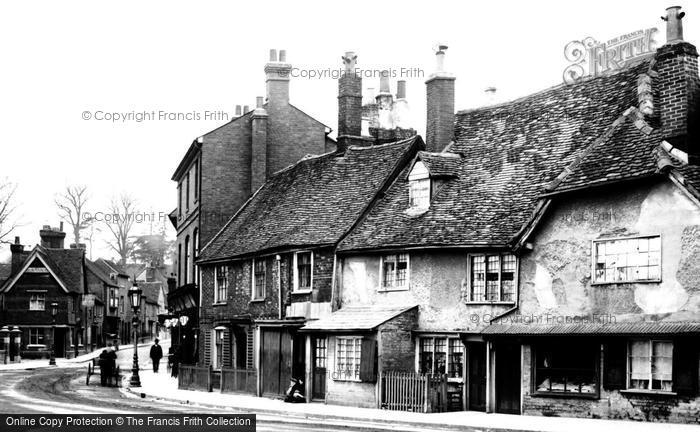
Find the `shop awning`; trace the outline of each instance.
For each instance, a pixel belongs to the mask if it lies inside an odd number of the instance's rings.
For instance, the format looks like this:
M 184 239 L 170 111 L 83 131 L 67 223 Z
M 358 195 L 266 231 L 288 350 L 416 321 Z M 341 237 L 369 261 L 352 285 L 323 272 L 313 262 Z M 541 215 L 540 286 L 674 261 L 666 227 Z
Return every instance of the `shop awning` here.
M 487 326 L 481 333 L 485 336 L 555 336 L 578 335 L 601 335 L 618 336 L 651 335 L 700 334 L 700 322 L 623 322 L 619 323 L 612 323 L 556 324 L 548 325 L 534 324 L 530 325 L 526 324 L 495 324 Z
M 384 306 L 373 305 L 369 306 L 352 306 L 344 307 L 333 313 L 329 316 L 315 321 L 308 322 L 300 331 L 313 332 L 339 332 L 362 331 L 372 331 L 382 324 L 396 317 L 417 307 L 417 305 L 399 306 Z

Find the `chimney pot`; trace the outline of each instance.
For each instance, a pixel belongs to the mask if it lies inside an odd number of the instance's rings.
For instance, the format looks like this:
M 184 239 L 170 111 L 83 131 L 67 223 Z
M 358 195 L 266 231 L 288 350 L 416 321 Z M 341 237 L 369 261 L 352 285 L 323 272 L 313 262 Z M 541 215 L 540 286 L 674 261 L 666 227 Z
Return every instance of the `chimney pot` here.
M 63 231 L 64 224 L 63 221 L 60 221 L 59 228 L 60 231 Z
M 661 17 L 666 23 L 666 34 L 667 44 L 683 41 L 683 34 L 682 19 L 685 15 L 685 12 L 681 12 L 681 6 L 673 6 L 666 9 L 666 17 Z
M 20 238 L 19 236 L 15 236 L 15 239 L 14 244 L 19 244 L 17 245 L 21 244 L 20 242 Z
M 350 51 L 349 51 L 345 53 L 345 55 L 341 57 L 344 63 L 345 69 L 345 73 L 354 73 L 355 69 L 357 56 L 354 52 Z
M 236 105 L 235 110 L 235 114 L 237 117 L 242 115 L 242 111 L 241 113 L 242 108 L 241 105 Z
M 390 93 L 389 71 L 385 70 L 381 72 L 380 81 L 380 94 L 383 93 Z
M 269 54 L 269 61 L 272 62 L 277 62 L 277 50 L 275 49 L 270 49 Z
M 340 76 L 338 80 L 338 131 L 337 146 L 338 152 L 344 152 L 348 146 L 355 142 L 362 132 L 362 80 L 360 76 L 354 72 L 357 56 L 354 52 L 346 52 L 342 58 L 345 69 L 345 73 Z
M 264 102 L 263 101 L 264 98 L 262 96 L 258 96 L 257 98 L 256 96 L 256 108 L 262 108 Z
M 249 111 L 249 107 L 248 105 L 244 105 L 243 109 L 243 113 L 247 113 Z
M 397 99 L 405 99 L 406 97 L 406 81 L 404 80 L 399 80 L 397 83 Z
M 279 56 L 278 58 L 279 62 L 286 62 L 286 50 L 280 50 L 279 52 Z

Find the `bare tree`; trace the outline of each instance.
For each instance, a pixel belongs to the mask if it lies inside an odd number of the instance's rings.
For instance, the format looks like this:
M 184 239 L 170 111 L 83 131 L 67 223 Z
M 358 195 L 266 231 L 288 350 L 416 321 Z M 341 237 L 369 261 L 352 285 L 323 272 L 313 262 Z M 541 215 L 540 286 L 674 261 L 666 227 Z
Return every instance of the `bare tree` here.
M 13 213 L 15 209 L 13 205 L 13 200 L 16 189 L 16 185 L 6 180 L 0 180 L 0 243 L 8 243 L 3 239 L 6 237 L 18 226 L 12 219 Z
M 135 206 L 135 202 L 133 198 L 127 194 L 123 194 L 117 199 L 113 199 L 110 206 L 110 213 L 109 217 L 105 217 L 104 223 L 112 235 L 112 238 L 107 242 L 108 246 L 118 254 L 120 258 L 120 264 L 124 266 L 128 257 L 134 248 L 134 244 L 130 237 L 135 221 L 134 212 Z
M 76 186 L 67 186 L 64 192 L 58 195 L 54 201 L 59 210 L 59 217 L 66 222 L 72 227 L 74 242 L 77 245 L 81 243 L 81 231 L 87 228 L 91 225 L 92 221 L 91 214 L 85 210 L 88 200 L 87 187 L 82 185 Z

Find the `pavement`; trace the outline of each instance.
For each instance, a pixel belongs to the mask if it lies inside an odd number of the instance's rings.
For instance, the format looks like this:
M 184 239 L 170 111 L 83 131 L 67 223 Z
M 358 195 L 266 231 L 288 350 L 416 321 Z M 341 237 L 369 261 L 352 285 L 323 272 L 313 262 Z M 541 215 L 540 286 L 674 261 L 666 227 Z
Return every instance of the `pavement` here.
M 329 405 L 323 403 L 291 404 L 278 400 L 238 394 L 182 390 L 177 388 L 177 379 L 170 377 L 163 366 L 159 374 L 154 374 L 151 369 L 140 371 L 141 388 L 130 388 L 126 385 L 127 377 L 122 392 L 136 397 L 191 405 L 205 409 L 227 409 L 241 413 L 248 413 L 291 416 L 306 420 L 350 422 L 360 419 L 377 423 L 391 424 L 403 428 L 434 428 L 437 424 L 446 430 L 517 431 L 545 431 L 588 432 L 594 430 L 598 432 L 606 431 L 625 432 L 698 432 L 698 425 L 688 425 L 612 420 L 587 419 L 560 417 L 547 417 L 494 414 L 471 411 L 427 414 Z

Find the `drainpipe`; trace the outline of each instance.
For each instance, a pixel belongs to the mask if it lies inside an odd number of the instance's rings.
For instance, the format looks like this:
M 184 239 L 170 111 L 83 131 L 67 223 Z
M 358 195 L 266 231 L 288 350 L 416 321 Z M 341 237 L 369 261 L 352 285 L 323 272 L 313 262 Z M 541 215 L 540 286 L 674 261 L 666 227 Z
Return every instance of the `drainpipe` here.
M 282 290 L 281 277 L 281 257 L 278 253 L 275 258 L 277 264 L 278 282 L 277 280 L 278 296 L 278 319 L 282 320 L 283 316 L 282 307 L 283 309 L 282 300 L 282 295 L 281 288 Z

